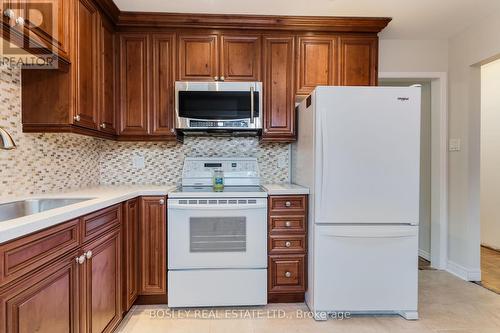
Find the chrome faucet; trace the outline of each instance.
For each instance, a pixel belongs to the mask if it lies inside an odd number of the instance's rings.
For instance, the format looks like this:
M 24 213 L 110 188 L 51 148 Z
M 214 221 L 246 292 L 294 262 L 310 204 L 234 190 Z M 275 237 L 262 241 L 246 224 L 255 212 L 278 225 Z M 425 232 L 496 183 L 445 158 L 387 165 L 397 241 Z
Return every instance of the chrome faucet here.
M 1 126 L 0 129 L 0 149 L 8 150 L 15 149 L 16 147 L 16 145 L 10 134 L 4 129 Z

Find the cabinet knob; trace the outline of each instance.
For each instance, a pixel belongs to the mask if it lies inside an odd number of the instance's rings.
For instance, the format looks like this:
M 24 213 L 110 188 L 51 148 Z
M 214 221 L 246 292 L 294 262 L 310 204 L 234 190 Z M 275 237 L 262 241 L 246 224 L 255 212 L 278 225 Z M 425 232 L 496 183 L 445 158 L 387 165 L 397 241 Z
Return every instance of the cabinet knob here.
M 106 128 L 106 124 L 105 123 L 101 123 L 100 126 L 100 128 L 105 129 Z
M 285 204 L 286 207 L 291 207 L 291 202 L 290 201 L 286 201 Z
M 19 26 L 24 26 L 25 23 L 25 19 L 22 17 L 18 17 L 15 21 L 16 25 Z
M 80 265 L 84 263 L 86 259 L 85 255 L 81 255 L 81 256 L 75 258 L 75 260 L 79 265 L 80 263 Z
M 74 120 L 78 122 L 79 121 L 81 120 L 81 116 L 80 115 L 76 115 L 75 117 L 74 115 Z
M 290 248 L 291 247 L 291 243 L 292 242 L 288 241 L 286 242 L 285 243 L 285 247 Z
M 286 273 L 285 271 L 285 276 L 286 278 L 290 278 L 292 275 L 292 273 L 288 271 Z
M 164 205 L 165 204 L 165 200 L 164 199 L 160 199 L 159 202 L 160 205 Z
M 216 75 L 214 78 L 215 81 L 218 81 L 219 79 L 218 75 L 217 77 Z
M 286 221 L 285 224 L 285 226 L 288 228 L 292 226 L 290 225 L 292 225 L 290 221 Z
M 222 75 L 220 78 L 220 81 L 224 81 L 225 79 L 224 75 L 223 77 Z
M 11 9 L 7 8 L 9 9 L 5 9 L 4 14 L 4 16 L 9 18 L 12 19 L 15 17 L 15 12 Z
M 93 254 L 91 250 L 90 250 L 85 253 L 84 254 L 86 258 L 87 259 L 91 259 Z

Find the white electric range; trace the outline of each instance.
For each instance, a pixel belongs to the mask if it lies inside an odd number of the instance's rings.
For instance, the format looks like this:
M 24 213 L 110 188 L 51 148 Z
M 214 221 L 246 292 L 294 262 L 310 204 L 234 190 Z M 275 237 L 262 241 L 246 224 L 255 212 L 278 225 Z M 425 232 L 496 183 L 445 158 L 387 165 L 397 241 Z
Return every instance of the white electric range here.
M 186 158 L 184 162 L 181 187 L 169 194 L 168 209 L 168 307 L 238 306 L 249 305 L 263 305 L 267 303 L 267 194 L 260 186 L 260 177 L 257 160 L 253 158 Z M 212 176 L 215 169 L 224 170 L 225 186 L 222 192 L 214 192 L 212 185 Z

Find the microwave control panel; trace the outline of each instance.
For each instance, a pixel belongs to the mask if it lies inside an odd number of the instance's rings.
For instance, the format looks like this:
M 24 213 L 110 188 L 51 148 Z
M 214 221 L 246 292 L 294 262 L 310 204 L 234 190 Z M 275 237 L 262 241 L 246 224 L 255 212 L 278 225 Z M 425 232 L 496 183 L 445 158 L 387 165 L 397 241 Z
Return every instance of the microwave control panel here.
M 233 121 L 210 121 L 194 120 L 190 120 L 190 127 L 193 128 L 247 128 L 248 126 L 248 122 L 243 120 Z

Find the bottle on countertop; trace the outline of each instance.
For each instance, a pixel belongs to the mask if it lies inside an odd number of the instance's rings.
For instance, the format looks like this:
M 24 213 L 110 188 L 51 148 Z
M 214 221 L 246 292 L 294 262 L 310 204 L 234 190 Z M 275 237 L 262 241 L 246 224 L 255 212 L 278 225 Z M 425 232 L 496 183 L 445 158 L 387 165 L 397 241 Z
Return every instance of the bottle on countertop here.
M 222 192 L 224 189 L 224 173 L 222 170 L 218 169 L 217 169 L 213 171 L 213 188 L 215 192 Z

